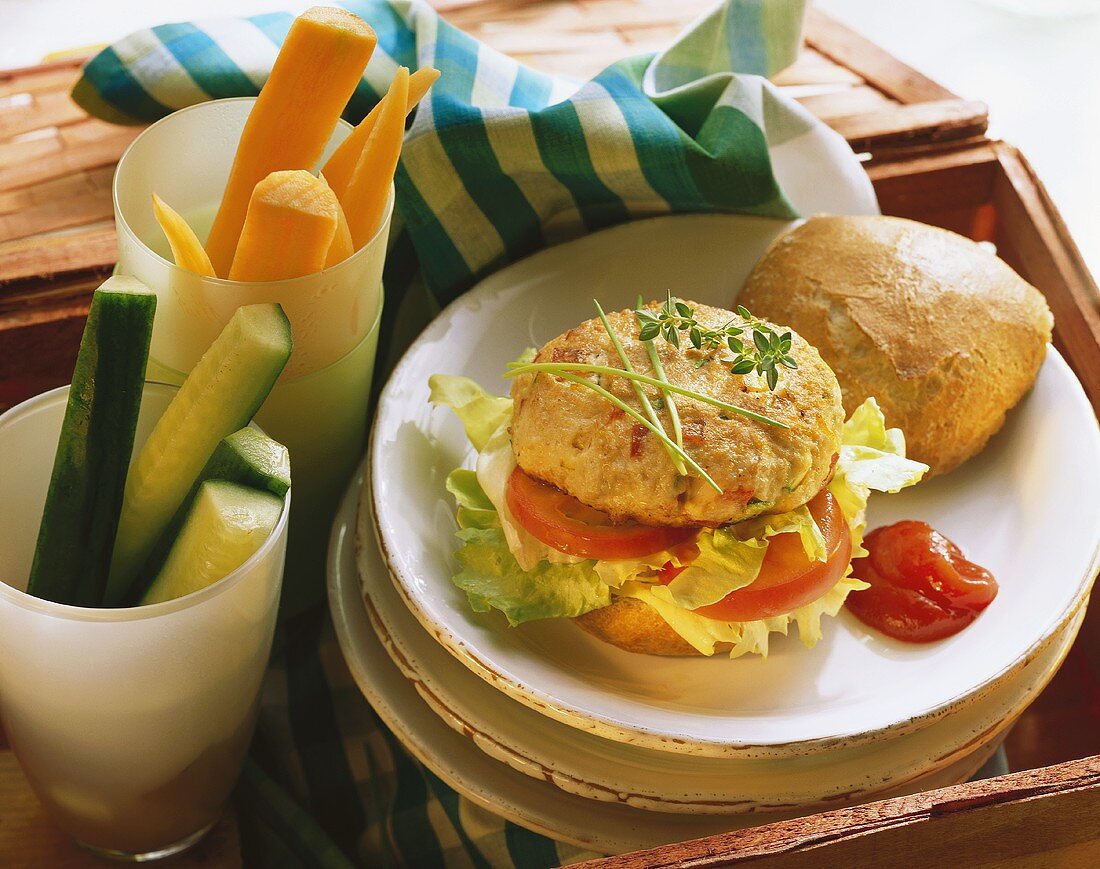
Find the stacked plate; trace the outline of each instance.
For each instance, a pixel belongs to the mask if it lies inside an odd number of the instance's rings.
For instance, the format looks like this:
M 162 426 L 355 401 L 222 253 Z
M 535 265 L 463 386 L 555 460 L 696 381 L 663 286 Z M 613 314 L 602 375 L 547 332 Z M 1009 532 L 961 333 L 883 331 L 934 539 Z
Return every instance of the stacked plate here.
M 825 623 L 825 639 L 809 651 L 794 636 L 774 641 L 769 658 L 667 659 L 630 654 L 597 641 L 564 619 L 509 627 L 499 613 L 475 614 L 453 583 L 454 505 L 443 484 L 449 471 L 474 459 L 459 421 L 427 404 L 430 374 L 463 374 L 502 394 L 509 386 L 500 376 L 509 360 L 591 316 L 594 296 L 609 310 L 672 291 L 683 297 L 729 308 L 752 263 L 787 223 L 759 218 L 714 215 L 666 217 L 631 223 L 545 251 L 498 273 L 457 300 L 427 327 L 397 366 L 379 402 L 365 476 L 349 493 L 335 527 L 330 562 L 330 600 L 342 649 L 364 694 L 411 752 L 467 797 L 530 828 L 603 852 L 619 852 L 965 780 L 994 752 L 1006 729 L 1051 678 L 1077 634 L 1100 551 L 1100 517 L 1078 510 L 1076 493 L 1100 488 L 1100 434 L 1091 407 L 1069 367 L 1052 349 L 1033 390 L 982 454 L 955 472 L 894 496 L 871 498 L 871 527 L 907 518 L 926 520 L 994 573 L 1002 588 L 999 596 L 975 623 L 953 638 L 929 645 L 906 645 L 873 633 L 845 613 Z M 874 201 L 838 156 L 833 170 L 802 183 L 777 159 L 776 168 L 788 191 L 807 190 L 800 211 L 873 212 Z

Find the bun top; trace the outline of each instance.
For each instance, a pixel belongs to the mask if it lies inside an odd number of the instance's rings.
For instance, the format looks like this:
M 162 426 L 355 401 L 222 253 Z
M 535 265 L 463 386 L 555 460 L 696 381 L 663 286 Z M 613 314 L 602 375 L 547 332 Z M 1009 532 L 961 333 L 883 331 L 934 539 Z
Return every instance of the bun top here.
M 680 477 L 658 438 L 594 391 L 545 373 L 516 377 L 512 392 L 515 402 L 511 435 L 517 463 L 523 470 L 619 520 L 632 520 L 651 525 L 723 525 L 763 513 L 782 512 L 803 505 L 823 487 L 838 451 L 843 414 L 837 379 L 812 346 L 793 334 L 791 353 L 799 368 L 781 368 L 777 388 L 772 392 L 758 375 L 733 375 L 729 350 L 707 354 L 691 348 L 686 339 L 679 350 L 659 337 L 652 342 L 672 383 L 767 416 L 790 426 L 785 430 L 685 396 L 675 395 L 686 450 L 724 491 L 720 494 L 699 477 Z M 623 367 L 600 321 L 593 318 L 547 343 L 538 353 L 537 361 L 587 363 Z M 636 371 L 648 374 L 653 371 L 632 310 L 607 315 Z M 688 301 L 699 323 L 715 330 L 738 318 L 731 312 Z M 600 384 L 633 408 L 643 412 L 630 382 L 620 377 L 600 375 Z M 670 414 L 664 408 L 658 413 L 666 432 L 672 432 Z M 651 402 L 661 398 L 657 388 L 644 387 Z M 656 312 L 661 304 L 652 302 L 647 308 Z
M 910 457 L 930 464 L 933 473 L 946 472 L 979 450 L 1034 381 L 1054 324 L 1042 295 L 988 249 L 955 233 L 898 217 L 813 217 L 772 244 L 748 278 L 739 300 L 760 316 L 793 326 L 816 346 L 837 375 L 849 413 L 871 394 L 879 400 L 889 424 L 904 429 Z

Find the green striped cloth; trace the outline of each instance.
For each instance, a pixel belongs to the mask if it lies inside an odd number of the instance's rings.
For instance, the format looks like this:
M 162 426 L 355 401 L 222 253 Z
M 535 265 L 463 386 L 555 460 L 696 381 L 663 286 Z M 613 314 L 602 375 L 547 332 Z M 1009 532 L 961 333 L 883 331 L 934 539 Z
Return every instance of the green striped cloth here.
M 444 304 L 499 267 L 553 243 L 631 219 L 670 213 L 720 211 L 791 217 L 794 212 L 774 178 L 768 150 L 795 138 L 836 136 L 762 78 L 795 60 L 807 0 L 728 0 L 703 17 L 664 53 L 626 58 L 583 83 L 543 75 L 471 39 L 420 2 L 365 0 L 343 4 L 374 26 L 380 44 L 344 116 L 356 123 L 385 91 L 397 65 L 438 67 L 442 75 L 411 121 L 396 181 L 397 209 L 385 277 L 387 295 L 381 360 L 392 359 L 401 348 L 397 314 L 407 299 L 405 321 L 422 322 L 425 309 Z M 265 692 L 257 740 L 239 792 L 249 864 L 262 865 L 500 866 L 543 867 L 591 856 L 495 817 L 459 796 L 402 750 L 356 689 L 340 656 L 326 611 L 318 610 L 282 625 Z M 169 24 L 133 33 L 91 59 L 72 95 L 91 114 L 120 123 L 145 123 L 202 100 L 258 93 L 297 9 L 246 18 Z

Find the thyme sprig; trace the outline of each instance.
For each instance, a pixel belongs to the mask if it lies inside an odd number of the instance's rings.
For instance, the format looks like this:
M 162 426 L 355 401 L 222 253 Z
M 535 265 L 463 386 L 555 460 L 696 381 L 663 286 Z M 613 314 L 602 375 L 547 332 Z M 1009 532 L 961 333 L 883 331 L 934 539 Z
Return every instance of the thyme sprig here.
M 755 317 L 743 306 L 737 307 L 738 319 L 732 319 L 719 329 L 710 329 L 697 321 L 692 308 L 683 301 L 672 297 L 669 291 L 666 301 L 656 313 L 642 310 L 635 312 L 640 325 L 639 340 L 649 342 L 660 337 L 679 350 L 684 338 L 697 350 L 713 352 L 727 347 L 734 355 L 730 369 L 733 374 L 744 375 L 754 371 L 765 379 L 770 389 L 774 390 L 778 383 L 778 366 L 796 370 L 797 363 L 791 354 L 792 335 L 790 331 L 779 334 L 767 322 Z M 742 340 L 746 330 L 750 332 L 752 341 Z
M 507 379 L 525 374 L 545 373 L 561 376 L 571 373 L 591 373 L 621 377 L 691 398 L 717 407 L 728 412 L 738 414 L 757 421 L 783 429 L 789 429 L 787 424 L 739 406 L 727 403 L 708 395 L 637 372 L 632 372 L 610 366 L 584 363 L 562 362 L 514 362 L 508 364 L 508 369 L 503 376 Z M 595 386 L 594 382 L 585 380 L 588 385 Z
M 599 318 L 625 370 L 631 373 L 635 370 L 618 337 L 598 300 L 594 300 Z M 638 381 L 631 381 L 636 396 L 644 409 L 649 420 L 656 426 L 662 427 L 656 411 Z M 663 444 L 677 472 L 682 476 L 687 474 L 687 467 L 677 452 L 667 444 Z M 673 416 L 675 444 L 683 451 L 683 442 L 678 423 L 679 419 Z M 674 411 L 674 407 L 670 404 L 670 413 Z M 670 395 L 663 393 L 670 400 Z

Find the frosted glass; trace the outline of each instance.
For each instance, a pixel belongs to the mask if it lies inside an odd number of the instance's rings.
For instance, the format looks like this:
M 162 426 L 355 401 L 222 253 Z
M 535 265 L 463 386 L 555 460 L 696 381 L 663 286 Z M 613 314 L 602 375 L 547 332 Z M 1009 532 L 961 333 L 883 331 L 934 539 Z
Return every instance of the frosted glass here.
M 254 556 L 233 574 L 193 595 L 151 606 L 120 609 L 71 608 L 24 594 L 68 392 L 64 386 L 33 398 L 0 416 L 0 503 L 4 503 L 4 535 L 0 536 L 0 712 L 8 738 L 42 804 L 65 833 L 92 847 L 136 853 L 155 851 L 187 838 L 216 820 L 236 781 L 254 726 L 261 681 L 268 662 L 283 569 L 290 495 L 275 532 Z M 176 391 L 169 386 L 146 383 L 136 439 L 135 454 Z

